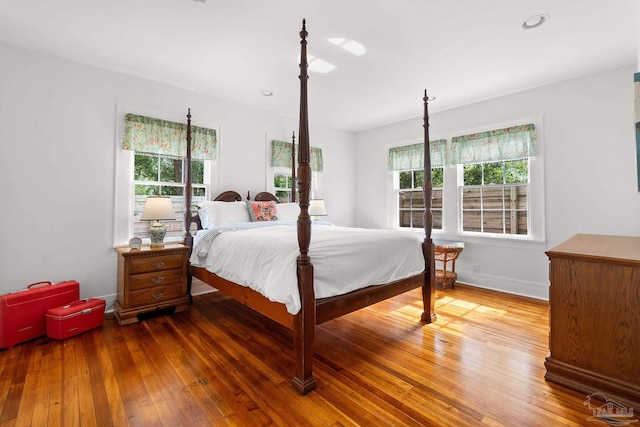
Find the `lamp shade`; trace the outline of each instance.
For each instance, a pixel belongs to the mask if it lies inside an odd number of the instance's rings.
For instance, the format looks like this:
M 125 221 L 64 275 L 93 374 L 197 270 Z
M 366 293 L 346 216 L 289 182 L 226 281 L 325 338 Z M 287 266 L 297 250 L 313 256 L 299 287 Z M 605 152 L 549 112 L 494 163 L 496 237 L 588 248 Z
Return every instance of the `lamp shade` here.
M 170 198 L 168 197 L 156 196 L 148 198 L 140 218 L 141 221 L 175 220 L 175 214 L 173 210 L 173 206 Z
M 328 215 L 325 204 L 323 199 L 312 199 L 311 201 L 310 199 L 309 214 L 311 216 L 324 216 Z

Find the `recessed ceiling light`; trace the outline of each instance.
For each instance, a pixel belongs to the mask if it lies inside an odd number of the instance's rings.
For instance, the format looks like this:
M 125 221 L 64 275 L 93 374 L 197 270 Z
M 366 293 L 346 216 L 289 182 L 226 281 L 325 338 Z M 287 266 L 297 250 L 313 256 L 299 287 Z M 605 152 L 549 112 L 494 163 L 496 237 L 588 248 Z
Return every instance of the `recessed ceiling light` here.
M 261 93 L 264 97 L 265 96 L 269 97 L 273 95 L 273 92 L 270 90 L 262 90 Z
M 533 29 L 538 27 L 542 25 L 548 20 L 550 19 L 550 16 L 546 14 L 539 14 L 530 17 L 524 20 L 521 25 L 524 30 Z

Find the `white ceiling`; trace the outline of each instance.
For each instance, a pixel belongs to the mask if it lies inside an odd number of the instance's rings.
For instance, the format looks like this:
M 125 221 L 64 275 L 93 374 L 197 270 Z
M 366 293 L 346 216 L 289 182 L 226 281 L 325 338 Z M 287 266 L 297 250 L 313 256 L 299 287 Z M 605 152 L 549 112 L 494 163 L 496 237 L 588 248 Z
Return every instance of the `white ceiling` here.
M 299 33 L 303 17 L 307 19 L 308 53 L 335 64 L 338 68 L 327 74 L 311 73 L 309 81 L 309 109 L 311 121 L 346 130 L 357 131 L 420 115 L 424 88 L 438 99 L 429 104 L 431 113 L 566 79 L 637 63 L 638 17 L 640 8 L 635 0 L 249 0 L 209 0 L 204 3 L 187 0 L 1 0 L 0 5 L 0 42 L 219 96 L 243 104 L 297 117 L 299 105 Z M 360 41 L 368 53 L 356 57 L 326 41 L 333 36 Z M 526 17 L 542 13 L 551 16 L 545 25 L 533 30 L 521 30 L 521 23 Z M 260 92 L 269 88 L 275 95 L 266 98 Z

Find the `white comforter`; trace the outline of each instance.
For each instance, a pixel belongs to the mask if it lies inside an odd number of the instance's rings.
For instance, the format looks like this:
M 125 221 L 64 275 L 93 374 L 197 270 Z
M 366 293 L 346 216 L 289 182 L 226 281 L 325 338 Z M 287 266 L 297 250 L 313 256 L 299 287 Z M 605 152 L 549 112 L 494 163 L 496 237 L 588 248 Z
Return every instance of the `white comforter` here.
M 199 233 L 191 258 L 192 265 L 205 268 L 223 278 L 251 288 L 273 301 L 285 304 L 290 314 L 296 314 L 301 306 L 297 285 L 296 262 L 299 251 L 295 222 L 260 222 L 227 225 L 210 230 L 203 235 Z M 423 238 L 416 233 L 394 230 L 350 228 L 313 223 L 309 255 L 314 266 L 314 287 L 316 299 L 343 294 L 369 285 L 386 283 L 415 275 L 423 271 L 425 266 L 421 245 Z

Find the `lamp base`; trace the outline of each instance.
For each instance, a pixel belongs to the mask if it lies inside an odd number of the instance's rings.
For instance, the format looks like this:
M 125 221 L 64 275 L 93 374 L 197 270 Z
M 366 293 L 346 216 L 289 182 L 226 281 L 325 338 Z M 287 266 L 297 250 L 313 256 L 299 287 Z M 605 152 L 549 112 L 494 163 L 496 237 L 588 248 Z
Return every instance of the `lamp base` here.
M 166 234 L 166 229 L 165 225 L 157 221 L 153 222 L 149 229 L 149 234 L 151 242 L 150 248 L 160 248 L 164 247 L 163 241 Z

